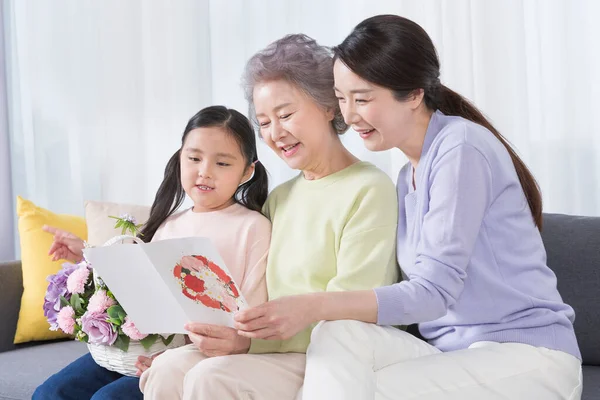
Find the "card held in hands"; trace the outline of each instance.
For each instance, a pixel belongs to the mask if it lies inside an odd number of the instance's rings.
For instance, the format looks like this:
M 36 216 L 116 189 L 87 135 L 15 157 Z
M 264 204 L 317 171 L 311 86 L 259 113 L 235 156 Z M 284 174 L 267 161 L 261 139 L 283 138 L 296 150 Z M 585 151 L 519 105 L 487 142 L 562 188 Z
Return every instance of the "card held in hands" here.
M 141 333 L 149 334 L 156 333 L 168 334 L 175 333 L 187 333 L 183 326 L 190 321 L 233 327 L 233 313 L 247 307 L 239 288 L 216 249 L 208 238 L 192 237 L 188 238 L 170 239 L 141 244 L 117 244 L 110 246 L 85 249 L 83 254 L 110 290 Z

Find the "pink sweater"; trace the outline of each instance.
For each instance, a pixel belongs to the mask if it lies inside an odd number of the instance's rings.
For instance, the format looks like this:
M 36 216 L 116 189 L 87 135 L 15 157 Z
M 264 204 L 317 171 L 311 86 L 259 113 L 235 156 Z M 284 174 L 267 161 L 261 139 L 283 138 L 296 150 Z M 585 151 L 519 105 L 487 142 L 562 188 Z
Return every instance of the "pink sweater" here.
M 267 301 L 267 294 L 265 272 L 268 251 L 270 243 L 271 227 L 270 221 L 260 213 L 250 210 L 239 204 L 235 204 L 222 210 L 212 212 L 198 213 L 193 212 L 191 208 L 177 213 L 168 218 L 162 224 L 157 231 L 152 241 L 196 236 L 209 238 L 216 247 L 249 305 L 254 306 Z

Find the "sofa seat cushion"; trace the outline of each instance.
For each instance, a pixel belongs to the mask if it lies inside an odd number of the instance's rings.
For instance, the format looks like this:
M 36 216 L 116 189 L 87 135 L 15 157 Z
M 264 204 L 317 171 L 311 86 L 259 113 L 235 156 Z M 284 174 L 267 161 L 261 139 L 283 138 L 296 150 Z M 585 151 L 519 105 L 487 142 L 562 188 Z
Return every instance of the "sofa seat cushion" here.
M 70 341 L 46 342 L 42 344 L 24 347 L 11 351 L 0 353 L 0 400 L 30 399 L 35 389 L 49 377 L 76 359 L 88 352 L 86 344 L 69 340 Z
M 591 366 L 583 365 L 583 391 L 582 400 L 600 400 L 600 366 Z

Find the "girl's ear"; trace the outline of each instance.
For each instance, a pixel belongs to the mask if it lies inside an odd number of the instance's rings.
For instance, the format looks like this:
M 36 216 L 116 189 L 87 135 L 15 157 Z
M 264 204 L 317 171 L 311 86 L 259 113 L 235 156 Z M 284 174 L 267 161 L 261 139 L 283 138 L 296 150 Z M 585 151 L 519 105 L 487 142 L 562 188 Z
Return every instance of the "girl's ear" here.
M 253 175 L 254 175 L 256 162 L 253 162 L 247 167 L 242 178 L 241 182 L 238 186 L 238 187 L 244 184 L 250 180 L 252 179 Z

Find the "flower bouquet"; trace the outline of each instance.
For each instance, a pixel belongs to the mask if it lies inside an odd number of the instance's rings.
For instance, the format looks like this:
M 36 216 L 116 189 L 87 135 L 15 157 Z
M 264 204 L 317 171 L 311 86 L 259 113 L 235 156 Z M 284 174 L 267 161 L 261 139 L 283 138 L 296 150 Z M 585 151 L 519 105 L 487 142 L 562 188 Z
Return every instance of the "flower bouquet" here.
M 91 265 L 85 259 L 77 264 L 65 263 L 56 274 L 48 276 L 47 281 L 49 282 L 45 297 L 43 308 L 51 330 L 61 330 L 79 341 L 86 342 L 95 361 L 104 368 L 129 376 L 135 376 L 136 370 L 135 363 L 140 355 L 151 356 L 166 349 L 183 345 L 183 337 L 179 335 L 164 336 L 156 334 L 141 334 L 110 290 L 106 286 L 100 277 L 96 276 Z M 133 217 L 126 214 L 117 218 L 116 228 L 122 228 L 122 233 L 131 232 L 132 236 L 137 234 L 138 226 Z M 123 241 L 122 237 L 117 237 L 117 241 Z M 112 240 L 106 243 L 116 242 Z

